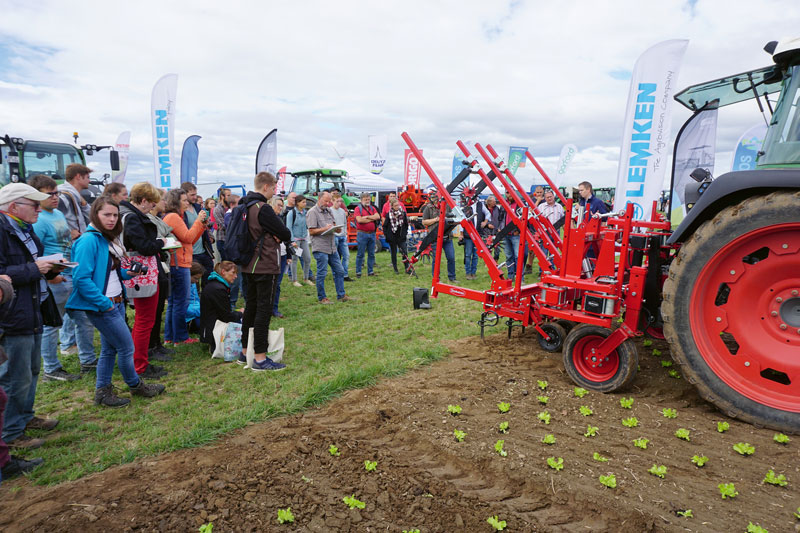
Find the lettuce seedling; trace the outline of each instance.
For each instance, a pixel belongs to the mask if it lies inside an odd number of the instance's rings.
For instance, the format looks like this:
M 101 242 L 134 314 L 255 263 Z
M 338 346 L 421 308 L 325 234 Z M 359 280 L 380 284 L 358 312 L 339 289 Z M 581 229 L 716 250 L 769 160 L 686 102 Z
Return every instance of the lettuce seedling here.
M 547 425 L 549 425 L 551 418 L 551 416 L 548 411 L 542 411 L 544 412 L 540 412 L 537 416 L 539 420 L 543 422 Z
M 796 519 L 800 520 L 800 507 L 798 507 L 796 511 L 795 513 L 794 511 L 794 515 Z
M 654 465 L 648 470 L 648 473 L 663 479 L 667 471 L 667 467 L 664 465 Z
M 731 499 L 735 497 L 739 494 L 735 489 L 734 483 L 722 483 L 718 485 L 719 491 L 723 499 Z
M 717 422 L 717 430 L 719 433 L 723 433 L 729 430 L 730 426 L 728 422 Z
M 371 472 L 376 470 L 377 465 L 377 461 L 373 461 L 365 460 L 364 463 L 365 469 L 367 472 Z
M 505 457 L 507 456 L 507 452 L 503 449 L 504 444 L 504 440 L 498 440 L 494 446 L 495 451 L 500 455 L 500 456 Z
M 597 452 L 594 452 L 593 455 L 593 459 L 596 461 L 605 463 L 606 462 L 609 460 Z
M 678 371 L 674 369 L 670 369 L 668 372 L 669 376 L 676 379 L 681 379 L 681 375 Z
M 537 380 L 537 384 L 538 388 L 542 390 L 542 391 L 546 390 L 548 386 L 548 382 L 545 380 Z
M 549 445 L 555 444 L 556 440 L 556 439 L 554 435 L 552 434 L 547 434 L 542 438 L 542 443 Z
M 365 509 L 365 503 L 356 499 L 354 495 L 349 496 L 351 497 L 344 497 L 343 500 L 344 503 L 349 506 L 350 509 L 356 509 L 354 508 Z
M 665 368 L 668 368 L 673 366 L 673 362 L 671 361 L 665 360 L 661 360 L 661 366 Z
M 677 417 L 677 413 L 676 409 L 670 408 L 663 408 L 662 411 L 662 415 L 667 418 L 673 419 Z
M 586 433 L 584 433 L 585 438 L 586 437 L 595 437 L 599 428 L 594 426 L 589 425 L 588 424 Z
M 790 442 L 790 438 L 786 435 L 781 433 L 778 433 L 774 435 L 773 439 L 776 443 L 783 444 L 787 444 Z
M 460 414 L 462 410 L 460 406 L 458 405 L 447 405 L 447 410 L 452 416 L 456 416 Z
M 748 443 L 740 443 L 733 445 L 733 449 L 742 455 L 747 456 L 752 455 L 756 448 Z
M 308 476 L 302 475 L 301 478 L 302 481 L 306 483 L 312 483 L 313 481 L 312 479 L 307 477 Z
M 277 514 L 277 520 L 280 524 L 289 523 L 293 523 L 295 518 L 291 511 L 291 507 L 284 509 L 278 509 Z
M 756 525 L 751 522 L 749 522 L 746 532 L 747 533 L 769 533 L 768 530 L 758 525 Z
M 545 405 L 548 403 L 549 399 L 549 397 L 547 396 L 537 396 L 537 401 L 543 405 Z
M 457 442 L 463 442 L 466 435 L 467 434 L 463 431 L 456 429 L 454 429 L 454 436 Z
M 616 488 L 617 484 L 615 474 L 610 474 L 605 476 L 601 475 L 599 478 L 600 483 L 609 488 Z
M 403 532 L 401 533 L 421 533 L 419 529 L 412 529 L 408 530 L 403 530 Z
M 198 529 L 199 533 L 212 533 L 213 529 L 213 522 L 209 522 L 209 523 L 201 525 Z
M 487 521 L 495 530 L 500 531 L 504 530 L 506 527 L 506 521 L 500 519 L 496 514 L 495 516 L 489 517 Z
M 584 416 L 589 416 L 593 414 L 593 412 L 591 408 L 587 406 L 580 406 L 579 408 L 579 412 Z
M 706 456 L 702 456 L 694 455 L 691 460 L 697 467 L 702 467 L 705 465 L 709 458 Z
M 501 402 L 497 404 L 498 410 L 499 408 L 500 413 L 507 413 L 510 409 L 510 403 L 505 402 Z
M 504 421 L 499 424 L 499 431 L 504 434 L 508 432 L 509 425 L 509 421 Z
M 782 474 L 776 475 L 774 471 L 771 468 L 767 473 L 763 481 L 770 484 L 785 487 L 788 483 L 786 479 L 785 475 Z
M 652 354 L 657 357 L 661 355 L 662 352 L 659 349 L 655 348 L 652 350 Z
M 563 458 L 559 457 L 557 460 L 555 457 L 550 457 L 546 460 L 549 467 L 557 471 L 561 471 L 564 467 L 564 463 Z
M 621 407 L 627 409 L 631 409 L 634 403 L 634 398 L 631 397 L 627 398 L 622 397 L 621 399 L 620 397 L 620 403 Z
M 589 393 L 589 391 L 583 388 L 579 387 L 575 387 L 574 390 L 574 395 L 579 398 L 583 398 L 585 396 Z
M 649 439 L 645 438 L 639 438 L 633 440 L 634 445 L 639 448 L 643 449 L 647 449 L 647 446 L 649 442 Z
M 645 339 L 642 344 L 643 344 L 643 347 L 648 347 L 652 346 L 653 342 L 649 339 Z
M 683 440 L 690 441 L 690 431 L 687 429 L 683 428 L 679 428 L 675 433 L 676 437 Z
M 639 426 L 638 425 L 638 419 L 635 417 L 629 417 L 631 418 L 623 419 L 622 421 L 622 425 L 630 428 Z
M 329 447 L 328 452 L 329 452 L 331 456 L 340 456 L 340 453 L 338 447 L 332 444 Z
M 684 511 L 677 511 L 676 515 L 681 516 L 687 518 L 693 518 L 692 510 L 691 509 L 687 509 Z

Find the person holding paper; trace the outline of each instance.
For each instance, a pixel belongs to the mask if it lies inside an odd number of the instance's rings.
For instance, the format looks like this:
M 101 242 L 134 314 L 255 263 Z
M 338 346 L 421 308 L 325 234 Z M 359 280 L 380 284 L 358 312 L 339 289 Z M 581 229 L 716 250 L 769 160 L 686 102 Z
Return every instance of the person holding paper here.
M 316 285 L 319 303 L 328 304 L 332 303 L 326 296 L 324 284 L 328 266 L 331 266 L 338 301 L 344 302 L 350 299 L 345 293 L 344 284 L 344 271 L 337 253 L 335 242 L 335 222 L 333 214 L 330 209 L 332 205 L 332 196 L 330 192 L 322 192 L 316 205 L 309 210 L 306 218 L 308 226 L 308 231 L 311 237 L 311 245 L 317 266 L 316 279 Z

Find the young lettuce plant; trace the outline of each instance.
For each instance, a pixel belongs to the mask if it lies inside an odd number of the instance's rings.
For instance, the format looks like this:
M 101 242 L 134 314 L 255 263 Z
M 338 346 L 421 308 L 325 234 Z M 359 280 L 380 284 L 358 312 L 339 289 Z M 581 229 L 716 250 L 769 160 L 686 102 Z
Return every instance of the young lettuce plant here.
M 642 344 L 644 348 L 645 347 L 649 347 L 652 346 L 653 342 L 649 339 L 645 339 Z
M 291 511 L 291 507 L 284 509 L 278 509 L 277 514 L 277 520 L 279 524 L 289 523 L 293 523 L 295 518 Z
M 639 426 L 638 425 L 638 419 L 635 417 L 631 417 L 622 420 L 622 425 L 630 428 Z
M 457 416 L 462 412 L 462 408 L 458 405 L 448 405 L 447 408 L 448 413 L 449 413 L 453 416 Z
M 683 428 L 679 428 L 675 433 L 676 437 L 683 440 L 690 441 L 690 431 L 687 429 Z
M 540 412 L 537 416 L 540 421 L 544 422 L 544 424 L 548 425 L 550 424 L 551 416 L 548 411 L 542 411 L 544 412 Z
M 664 478 L 668 468 L 664 465 L 654 465 L 647 471 L 651 474 L 660 478 Z
M 487 522 L 497 531 L 501 531 L 505 529 L 507 524 L 505 520 L 500 520 L 498 515 L 488 517 Z
M 673 366 L 673 362 L 671 361 L 665 360 L 661 360 L 661 366 L 665 368 L 668 368 Z
M 676 409 L 670 408 L 663 408 L 662 410 L 662 414 L 665 418 L 674 419 L 677 417 L 677 413 Z
M 786 477 L 782 474 L 776 475 L 774 471 L 771 468 L 767 473 L 763 481 L 770 484 L 783 487 L 787 485 Z
M 542 443 L 549 445 L 555 444 L 556 440 L 555 436 L 552 434 L 547 434 L 542 438 Z
M 599 476 L 600 483 L 609 488 L 616 488 L 617 484 L 616 478 L 614 474 L 604 475 Z
M 776 443 L 783 444 L 788 444 L 790 442 L 790 438 L 786 435 L 781 433 L 778 433 L 774 435 L 773 439 Z
M 692 510 L 691 509 L 687 509 L 683 511 L 677 511 L 677 515 L 682 517 L 689 518 L 693 518 Z
M 579 412 L 584 416 L 591 416 L 593 413 L 592 409 L 587 406 L 583 405 L 579 407 Z
M 329 447 L 328 451 L 331 456 L 340 456 L 340 453 L 338 447 L 332 444 Z
M 563 458 L 559 457 L 557 460 L 555 457 L 550 457 L 546 460 L 549 467 L 557 471 L 561 471 L 564 467 L 564 463 Z
M 343 502 L 348 505 L 350 509 L 356 509 L 354 508 L 365 509 L 365 503 L 356 499 L 354 495 L 343 498 Z
M 494 446 L 495 451 L 501 456 L 506 457 L 508 452 L 503 449 L 504 445 L 504 440 L 500 439 L 502 440 L 498 440 Z
M 575 397 L 579 398 L 583 398 L 585 396 L 589 393 L 589 391 L 583 388 L 579 387 L 574 387 L 574 393 Z
M 734 445 L 733 444 L 733 449 L 740 454 L 744 456 L 748 456 L 753 454 L 756 448 L 748 443 L 744 443 L 740 442 Z
M 722 483 L 717 486 L 721 495 L 722 499 L 731 499 L 736 497 L 739 493 L 736 491 L 734 483 Z
M 547 389 L 548 385 L 548 382 L 545 380 L 537 380 L 537 385 L 539 389 L 543 391 Z
M 541 396 L 537 396 L 537 401 L 541 404 L 546 406 L 549 400 L 549 397 L 547 396 L 539 395 Z
M 415 528 L 416 529 L 403 530 L 403 532 L 401 533 L 421 533 L 419 529 Z
M 749 522 L 746 532 L 747 533 L 769 533 L 767 529 L 760 526 L 752 523 L 753 522 Z
M 730 426 L 728 422 L 717 422 L 717 430 L 719 433 L 723 433 L 729 430 Z
M 593 452 L 593 459 L 596 461 L 606 463 L 604 462 L 608 462 L 608 459 L 597 452 Z
M 670 369 L 668 372 L 668 375 L 673 378 L 676 379 L 681 379 L 681 375 L 678 371 L 674 369 Z
M 586 433 L 584 433 L 585 438 L 586 437 L 595 437 L 599 428 L 594 426 L 589 425 L 588 424 Z
M 509 423 L 508 421 L 504 421 L 499 424 L 499 432 L 505 434 L 508 432 L 509 427 Z
M 705 465 L 709 458 L 706 456 L 702 456 L 694 455 L 691 460 L 697 467 L 702 467 Z
M 638 438 L 633 440 L 634 445 L 639 448 L 643 449 L 647 449 L 647 446 L 649 442 L 649 439 L 645 438 Z
M 373 461 L 365 460 L 364 462 L 365 470 L 368 472 L 372 472 L 376 470 L 377 465 L 377 461 Z
M 634 398 L 632 397 L 626 398 L 622 397 L 619 401 L 622 408 L 629 409 L 631 409 L 634 403 Z
M 213 529 L 213 522 L 209 522 L 209 523 L 201 525 L 198 530 L 199 533 L 212 533 Z
M 510 409 L 510 403 L 505 402 L 501 402 L 497 404 L 498 409 L 500 413 L 507 413 Z

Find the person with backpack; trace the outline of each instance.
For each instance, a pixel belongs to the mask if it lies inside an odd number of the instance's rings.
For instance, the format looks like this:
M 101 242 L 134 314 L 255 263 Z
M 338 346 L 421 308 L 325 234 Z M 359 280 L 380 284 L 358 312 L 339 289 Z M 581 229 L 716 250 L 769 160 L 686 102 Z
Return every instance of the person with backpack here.
M 249 329 L 253 327 L 254 347 L 255 354 L 251 370 L 258 371 L 274 371 L 284 369 L 285 365 L 274 362 L 267 357 L 269 328 L 273 307 L 275 283 L 280 271 L 280 243 L 291 239 L 291 233 L 268 203 L 277 188 L 277 181 L 273 173 L 261 172 L 256 175 L 254 182 L 255 191 L 251 191 L 242 199 L 241 204 L 233 212 L 227 231 L 226 254 L 231 260 L 243 266 L 243 275 L 246 279 L 245 309 L 242 321 L 242 346 L 247 347 L 249 339 Z M 246 362 L 245 352 L 240 357 L 240 362 Z

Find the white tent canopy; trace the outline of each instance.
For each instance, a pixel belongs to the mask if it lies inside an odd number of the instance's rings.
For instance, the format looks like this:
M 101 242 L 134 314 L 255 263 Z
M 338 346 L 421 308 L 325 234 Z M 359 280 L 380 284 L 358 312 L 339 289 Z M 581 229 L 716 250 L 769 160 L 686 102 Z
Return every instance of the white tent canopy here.
M 357 192 L 366 191 L 376 191 L 397 190 L 402 184 L 394 181 L 371 173 L 367 170 L 361 167 L 351 159 L 344 158 L 336 162 L 330 164 L 328 168 L 345 170 L 348 174 L 346 186 L 349 190 Z

